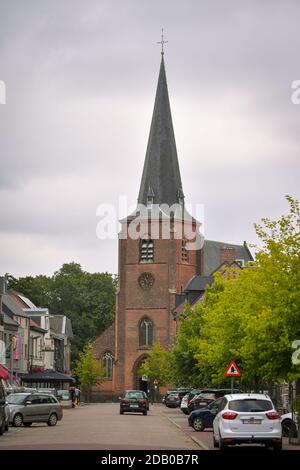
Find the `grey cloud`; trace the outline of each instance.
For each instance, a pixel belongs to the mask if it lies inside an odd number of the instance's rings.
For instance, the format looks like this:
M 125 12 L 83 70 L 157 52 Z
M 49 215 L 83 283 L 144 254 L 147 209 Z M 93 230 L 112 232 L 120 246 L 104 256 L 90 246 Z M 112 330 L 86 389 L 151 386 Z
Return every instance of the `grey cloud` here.
M 150 124 L 160 57 L 159 51 L 160 27 L 164 26 L 168 42 L 165 56 L 168 82 L 184 190 L 189 202 L 205 204 L 205 234 L 209 238 L 238 242 L 255 238 L 251 224 L 263 216 L 278 217 L 286 208 L 284 193 L 299 195 L 299 107 L 291 104 L 291 81 L 300 79 L 297 55 L 300 46 L 299 25 L 300 4 L 297 0 L 265 2 L 216 1 L 99 0 L 43 0 L 0 0 L 0 78 L 7 83 L 7 105 L 0 105 L 0 196 L 1 202 L 0 217 L 0 263 L 2 270 L 19 274 L 53 271 L 56 263 L 73 258 L 82 262 L 86 269 L 116 271 L 116 245 L 101 242 L 95 238 L 95 209 L 100 202 L 116 203 L 119 194 L 127 195 L 131 203 L 137 197 Z

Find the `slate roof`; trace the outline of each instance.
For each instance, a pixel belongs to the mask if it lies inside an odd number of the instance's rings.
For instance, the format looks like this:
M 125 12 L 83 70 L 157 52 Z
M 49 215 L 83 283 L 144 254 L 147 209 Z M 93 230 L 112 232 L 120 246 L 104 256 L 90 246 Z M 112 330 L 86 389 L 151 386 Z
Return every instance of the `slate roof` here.
M 147 205 L 147 196 L 153 196 L 153 204 L 165 204 L 172 205 L 179 202 L 179 197 L 183 196 L 182 186 L 173 127 L 168 91 L 165 69 L 164 60 L 162 55 L 153 114 L 141 183 L 138 199 L 138 203 Z
M 206 276 L 210 275 L 213 272 L 220 266 L 220 249 L 225 247 L 228 248 L 235 248 L 235 259 L 242 259 L 246 262 L 254 260 L 246 244 L 242 245 L 239 245 L 222 242 L 217 241 L 205 240 L 204 247 L 204 270 L 203 275 Z
M 192 278 L 191 278 L 184 289 L 184 292 L 191 291 L 205 291 L 205 289 L 207 285 L 211 285 L 213 282 L 213 276 L 205 276 L 197 275 Z

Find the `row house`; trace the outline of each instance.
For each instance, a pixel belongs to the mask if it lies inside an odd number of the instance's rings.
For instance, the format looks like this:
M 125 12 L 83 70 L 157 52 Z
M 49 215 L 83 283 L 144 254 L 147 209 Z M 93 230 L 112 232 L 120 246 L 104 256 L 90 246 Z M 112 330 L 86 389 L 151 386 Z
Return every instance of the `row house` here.
M 3 327 L 0 331 L 2 342 L 4 346 L 0 352 L 0 364 L 4 365 L 9 371 L 11 375 L 15 378 L 37 371 L 44 370 L 55 370 L 61 372 L 70 373 L 71 343 L 73 337 L 71 321 L 65 315 L 50 315 L 49 309 L 36 307 L 29 299 L 15 291 L 10 291 L 0 295 L 0 320 Z

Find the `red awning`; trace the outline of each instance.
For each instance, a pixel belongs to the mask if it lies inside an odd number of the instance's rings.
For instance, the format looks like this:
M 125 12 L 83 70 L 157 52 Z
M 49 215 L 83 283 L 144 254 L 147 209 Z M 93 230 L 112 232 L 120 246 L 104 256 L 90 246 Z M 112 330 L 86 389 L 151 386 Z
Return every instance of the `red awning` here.
M 10 378 L 10 374 L 8 370 L 3 366 L 0 363 L 0 379 L 7 380 Z

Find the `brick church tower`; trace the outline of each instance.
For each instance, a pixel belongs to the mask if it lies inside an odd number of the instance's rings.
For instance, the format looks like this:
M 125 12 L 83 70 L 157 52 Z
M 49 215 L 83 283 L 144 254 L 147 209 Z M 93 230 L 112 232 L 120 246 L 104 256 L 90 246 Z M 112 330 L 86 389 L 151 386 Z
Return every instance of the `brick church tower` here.
M 139 368 L 147 357 L 153 343 L 158 340 L 162 346 L 167 348 L 175 342 L 176 326 L 172 313 L 175 307 L 175 296 L 183 290 L 189 279 L 200 272 L 200 253 L 194 250 L 188 249 L 183 230 L 183 221 L 193 234 L 199 224 L 187 214 L 184 208 L 184 200 L 168 93 L 163 53 L 161 63 L 151 126 L 136 211 L 121 222 L 122 226 L 119 242 L 119 287 L 117 297 L 115 332 L 115 354 L 116 362 L 114 378 L 114 390 L 121 390 L 133 388 L 147 388 L 147 383 L 139 377 Z M 134 238 L 130 232 L 138 233 Z M 172 212 L 168 209 L 172 206 Z
M 116 321 L 93 342 L 94 355 L 106 369 L 106 378 L 100 389 L 96 387 L 93 391 L 93 401 L 104 400 L 117 396 L 125 389 L 148 389 L 150 384 L 140 377 L 139 370 L 149 353 L 154 342 L 159 341 L 162 346 L 167 348 L 173 345 L 175 340 L 177 322 L 173 320 L 184 308 L 185 298 L 192 304 L 204 296 L 205 286 L 213 283 L 213 273 L 225 266 L 242 265 L 253 258 L 246 245 L 234 245 L 226 243 L 206 240 L 202 248 L 199 230 L 199 223 L 186 212 L 169 101 L 163 52 L 162 56 L 152 120 L 136 211 L 120 222 L 122 227 L 119 236 L 119 256 L 118 279 L 119 283 L 116 300 Z

